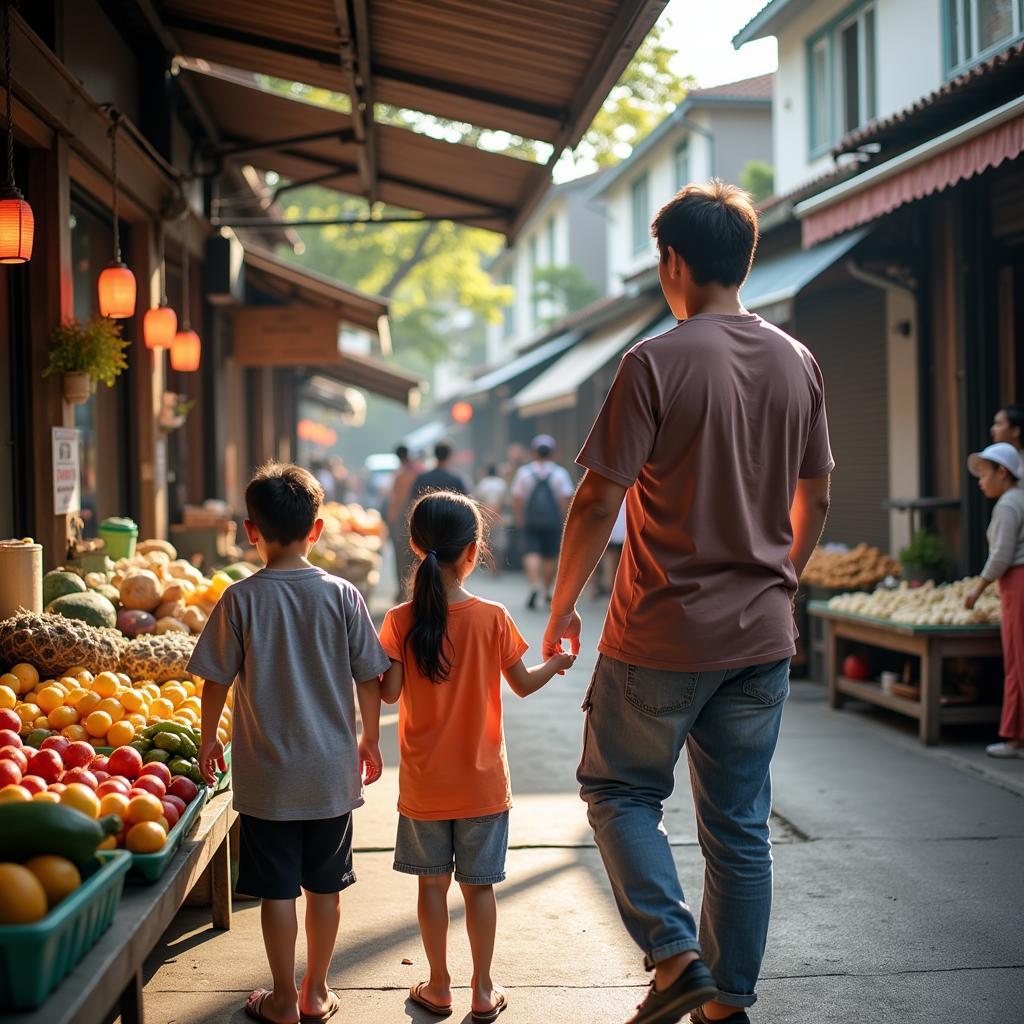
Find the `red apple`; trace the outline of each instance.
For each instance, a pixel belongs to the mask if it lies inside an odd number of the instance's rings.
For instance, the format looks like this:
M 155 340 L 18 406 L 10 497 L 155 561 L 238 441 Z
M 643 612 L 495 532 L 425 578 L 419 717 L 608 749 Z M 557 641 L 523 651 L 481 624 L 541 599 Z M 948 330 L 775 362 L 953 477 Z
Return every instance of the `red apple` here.
M 35 775 L 40 777 L 49 784 L 59 782 L 64 772 L 63 760 L 55 750 L 40 750 L 29 759 L 26 774 Z
M 54 792 L 59 794 L 63 793 L 66 787 L 63 783 L 52 783 L 47 786 L 47 791 Z
M 184 776 L 177 776 L 172 781 L 167 791 L 170 795 L 176 796 L 184 800 L 186 804 L 190 803 L 196 796 L 199 789 L 197 785 L 188 778 Z
M 22 747 L 16 747 L 12 745 L 8 745 L 0 749 L 0 760 L 8 760 L 14 762 L 18 767 L 21 772 L 25 772 L 27 765 L 29 756 Z
M 90 766 L 96 754 L 91 744 L 86 741 L 77 741 L 70 743 L 61 756 L 67 769 Z
M 89 788 L 94 791 L 98 788 L 98 782 L 96 777 L 91 770 L 82 767 L 78 767 L 66 772 L 61 780 L 66 786 L 76 782 L 84 784 Z
M 0 747 L 11 745 L 20 748 L 24 745 L 18 731 L 14 729 L 2 729 L 0 732 Z
M 103 771 L 112 774 L 109 769 L 109 756 L 100 754 L 94 756 L 88 767 L 93 771 Z
M 40 749 L 52 749 L 62 756 L 63 761 L 63 754 L 71 744 L 71 741 L 62 735 L 54 735 L 45 739 L 40 746 Z
M 854 680 L 869 680 L 871 676 L 870 664 L 865 656 L 856 654 L 850 654 L 844 659 L 843 666 L 843 675 Z
M 91 768 L 87 769 L 91 772 L 96 779 L 98 784 L 102 784 L 104 782 L 109 780 L 112 776 L 108 772 Z
M 178 811 L 179 817 L 186 809 L 187 805 L 180 797 L 169 794 L 164 797 L 162 802 L 168 802 L 175 806 Z
M 97 796 L 102 797 L 110 793 L 118 793 L 124 795 L 128 795 L 129 787 L 126 781 L 118 777 L 111 777 L 100 782 L 96 790 Z
M 173 828 L 177 823 L 180 817 L 180 813 L 174 803 L 167 799 L 161 801 L 163 808 L 163 816 L 167 821 L 170 828 Z
M 22 779 L 22 770 L 19 765 L 12 760 L 0 760 L 0 789 L 8 785 L 15 785 L 20 783 Z
M 152 775 L 144 775 L 137 778 L 135 782 L 134 788 L 146 791 L 161 799 L 166 795 L 167 788 L 160 779 Z
M 108 762 L 104 770 L 108 771 L 112 775 L 116 775 L 131 779 L 135 779 L 139 774 L 143 766 L 143 759 L 141 754 L 132 747 L 125 746 L 119 748 L 109 755 Z
M 150 775 L 158 778 L 164 783 L 165 787 L 170 785 L 173 776 L 166 764 L 159 762 L 153 762 L 145 765 L 139 775 L 139 777 Z
M 20 718 L 16 712 L 10 709 L 0 709 L 0 729 L 20 733 L 23 726 Z
M 43 778 L 33 775 L 26 775 L 20 780 L 20 785 L 34 794 L 40 792 L 47 790 L 47 784 Z

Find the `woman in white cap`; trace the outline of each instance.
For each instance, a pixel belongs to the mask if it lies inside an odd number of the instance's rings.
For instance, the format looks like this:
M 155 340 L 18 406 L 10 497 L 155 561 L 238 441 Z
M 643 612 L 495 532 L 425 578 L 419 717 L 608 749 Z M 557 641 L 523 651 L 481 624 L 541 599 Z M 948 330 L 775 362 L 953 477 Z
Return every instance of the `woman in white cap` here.
M 1024 758 L 1024 489 L 1018 486 L 1024 473 L 1021 456 L 1011 443 L 999 442 L 969 456 L 968 464 L 969 471 L 978 478 L 981 491 L 996 502 L 988 530 L 989 556 L 978 583 L 966 597 L 965 604 L 970 609 L 989 585 L 998 579 L 1001 603 L 1001 630 L 1004 661 L 1004 698 L 999 732 L 1003 741 L 989 745 L 985 751 L 994 758 Z

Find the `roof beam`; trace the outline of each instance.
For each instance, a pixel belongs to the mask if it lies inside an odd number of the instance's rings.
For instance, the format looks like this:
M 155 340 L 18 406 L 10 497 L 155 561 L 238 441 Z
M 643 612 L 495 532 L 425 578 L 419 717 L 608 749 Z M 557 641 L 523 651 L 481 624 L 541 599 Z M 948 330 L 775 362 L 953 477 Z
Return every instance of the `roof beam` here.
M 355 19 L 356 41 L 356 53 L 358 64 L 358 74 L 361 81 L 366 136 L 365 147 L 370 183 L 370 201 L 374 202 L 378 170 L 377 135 L 375 116 L 374 82 L 372 67 L 371 31 L 366 0 L 352 0 Z M 336 0 L 336 3 L 344 3 L 344 0 Z
M 376 160 L 371 158 L 370 152 L 373 123 L 373 107 L 366 102 L 365 87 L 366 75 L 361 64 L 361 49 L 357 42 L 356 27 L 348 6 L 348 0 L 334 0 L 335 13 L 341 39 L 339 52 L 334 59 L 339 60 L 345 75 L 356 142 L 358 146 L 358 170 L 366 201 L 371 204 L 376 201 Z
M 268 140 L 249 140 L 243 139 L 232 142 L 226 142 L 213 147 L 212 152 L 219 156 L 228 156 L 233 157 L 266 150 L 282 150 L 286 147 L 306 143 L 330 140 L 337 140 L 341 145 L 354 141 L 354 131 L 348 127 Z

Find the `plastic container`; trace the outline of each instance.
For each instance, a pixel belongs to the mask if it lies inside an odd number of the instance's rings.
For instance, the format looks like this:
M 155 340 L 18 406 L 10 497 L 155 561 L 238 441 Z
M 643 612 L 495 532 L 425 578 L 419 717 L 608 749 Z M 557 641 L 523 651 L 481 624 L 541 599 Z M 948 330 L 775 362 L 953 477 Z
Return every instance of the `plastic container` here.
M 111 517 L 102 521 L 98 528 L 99 537 L 104 541 L 107 555 L 115 561 L 122 558 L 131 558 L 135 553 L 138 536 L 138 525 L 130 518 Z
M 168 834 L 167 842 L 163 848 L 155 853 L 143 854 L 131 854 L 132 864 L 127 879 L 129 883 L 140 884 L 152 884 L 160 878 L 177 852 L 186 836 L 191 832 L 207 799 L 209 792 L 207 788 L 201 787 L 197 795 L 187 807 L 181 818 Z
M 131 865 L 131 855 L 123 850 L 97 852 L 98 868 L 86 878 L 78 889 L 62 901 L 42 920 L 29 924 L 0 926 L 0 1010 L 32 1010 L 39 1006 L 91 949 L 111 924 L 120 902 L 126 875 Z

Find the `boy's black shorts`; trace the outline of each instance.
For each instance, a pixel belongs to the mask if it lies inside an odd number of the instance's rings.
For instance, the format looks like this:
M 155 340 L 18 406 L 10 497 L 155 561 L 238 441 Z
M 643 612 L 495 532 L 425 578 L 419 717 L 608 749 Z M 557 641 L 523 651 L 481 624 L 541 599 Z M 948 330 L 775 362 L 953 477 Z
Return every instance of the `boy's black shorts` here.
M 267 899 L 292 899 L 300 896 L 300 887 L 311 893 L 326 894 L 340 892 L 355 882 L 352 861 L 352 815 L 347 813 L 336 818 L 316 820 L 271 821 L 240 814 L 240 846 L 237 890 L 240 894 Z

